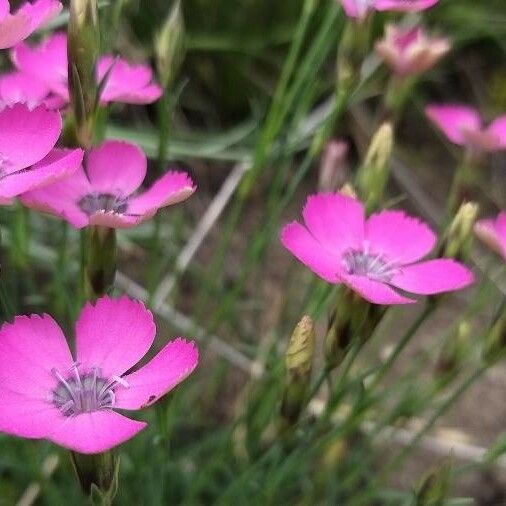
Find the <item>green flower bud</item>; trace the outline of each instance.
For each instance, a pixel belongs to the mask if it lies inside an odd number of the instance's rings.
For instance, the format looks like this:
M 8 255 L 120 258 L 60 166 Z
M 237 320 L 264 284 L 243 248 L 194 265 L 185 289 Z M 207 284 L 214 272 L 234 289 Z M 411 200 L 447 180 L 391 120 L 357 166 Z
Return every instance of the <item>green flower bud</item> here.
M 173 84 L 184 59 L 185 53 L 185 47 L 184 43 L 185 35 L 185 29 L 180 0 L 176 0 L 173 5 L 169 14 L 161 30 L 158 34 L 155 41 L 155 50 L 156 62 L 159 78 L 162 85 L 167 88 Z
M 448 335 L 444 343 L 436 364 L 435 371 L 436 376 L 443 380 L 443 384 L 447 384 L 448 382 L 458 370 L 460 364 L 464 361 L 469 349 L 469 340 L 471 333 L 471 326 L 468 322 L 464 320 Z
M 68 40 L 68 68 L 70 100 L 76 123 L 76 134 L 79 144 L 86 149 L 92 145 L 94 118 L 98 100 L 98 88 L 95 71 L 100 47 L 100 34 L 98 24 L 97 0 L 71 0 L 69 9 Z
M 469 256 L 474 237 L 473 229 L 476 222 L 479 211 L 479 205 L 473 202 L 468 202 L 461 205 L 446 233 L 442 246 L 443 252 L 443 256 L 450 258 L 454 258 L 458 260 L 466 260 Z
M 415 500 L 414 504 L 417 506 L 443 506 L 450 492 L 451 483 L 452 465 L 451 459 L 446 459 L 433 469 L 428 472 L 421 481 L 415 495 Z
M 313 358 L 315 346 L 315 333 L 313 320 L 308 316 L 304 316 L 296 326 L 291 337 L 285 356 L 286 375 L 284 392 L 281 407 L 281 421 L 284 428 L 294 425 L 297 421 L 305 405 L 308 389 L 310 382 Z
M 390 162 L 394 141 L 393 129 L 391 123 L 384 123 L 377 131 L 372 139 L 364 161 L 357 174 L 357 183 L 359 191 L 366 204 L 367 210 L 373 210 L 377 208 L 381 202 L 383 198 L 385 188 L 388 181 L 390 170 Z

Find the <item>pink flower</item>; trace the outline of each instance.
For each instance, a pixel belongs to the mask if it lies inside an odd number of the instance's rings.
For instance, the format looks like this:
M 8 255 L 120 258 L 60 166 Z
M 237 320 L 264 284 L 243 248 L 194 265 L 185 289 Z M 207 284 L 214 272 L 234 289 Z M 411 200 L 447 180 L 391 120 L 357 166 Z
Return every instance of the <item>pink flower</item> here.
M 62 4 L 56 0 L 37 0 L 33 2 L 26 2 L 12 14 L 10 12 L 10 4 L 8 0 L 0 0 L 0 49 L 10 48 L 26 38 L 37 29 L 59 13 L 62 8 Z
M 426 114 L 431 121 L 445 134 L 450 141 L 458 145 L 464 146 L 475 151 L 486 151 L 491 152 L 506 149 L 506 114 L 494 120 L 488 127 L 484 127 L 479 112 L 475 109 L 470 107 L 459 105 L 431 105 L 426 108 Z
M 53 149 L 59 137 L 62 126 L 61 115 L 56 111 L 50 111 L 41 105 L 31 111 L 26 105 L 18 104 L 11 107 L 7 107 L 0 111 L 0 202 L 4 203 L 26 191 L 46 185 L 65 177 L 76 170 L 82 161 L 83 153 L 81 149 L 69 150 Z
M 64 104 L 69 102 L 68 83 L 67 54 L 67 39 L 66 34 L 60 32 L 54 34 L 38 45 L 32 47 L 24 42 L 18 45 L 12 50 L 12 57 L 14 64 L 18 70 L 32 77 L 35 81 L 39 81 L 53 93 L 61 98 Z M 104 77 L 108 75 L 106 83 L 101 95 L 101 104 L 105 105 L 111 102 L 118 102 L 134 104 L 145 104 L 155 102 L 161 96 L 162 91 L 159 85 L 152 82 L 153 78 L 153 72 L 149 66 L 140 64 L 130 64 L 126 60 L 109 55 L 105 55 L 99 59 L 97 67 L 97 82 L 101 82 Z
M 150 189 L 135 196 L 145 177 L 147 168 L 147 159 L 143 152 L 135 145 L 120 141 L 108 141 L 88 152 L 83 166 L 67 178 L 56 183 L 24 194 L 20 199 L 27 206 L 59 216 L 78 229 L 91 225 L 99 225 L 112 228 L 127 228 L 135 226 L 155 215 L 159 208 L 175 204 L 187 199 L 196 189 L 192 181 L 185 172 L 168 172 L 152 185 Z
M 375 47 L 376 51 L 392 69 L 396 73 L 402 76 L 418 74 L 425 72 L 435 65 L 435 63 L 447 53 L 451 47 L 450 42 L 445 38 L 429 38 L 421 27 L 405 28 L 388 25 L 386 28 L 386 33 L 384 38 L 376 43 Z
M 476 234 L 480 240 L 490 248 L 502 256 L 502 257 L 506 262 L 506 212 L 500 212 L 495 219 L 485 219 L 477 222 L 474 229 Z
M 186 378 L 197 367 L 198 351 L 193 343 L 180 338 L 170 342 L 148 363 L 134 372 L 126 373 L 142 359 L 154 342 L 156 327 L 151 313 L 143 304 L 124 297 L 117 300 L 105 297 L 98 300 L 95 305 L 88 303 L 84 308 L 76 325 L 76 359 L 72 356 L 61 329 L 49 315 L 17 316 L 13 323 L 4 324 L 0 332 L 0 430 L 11 435 L 32 439 L 47 439 L 66 448 L 84 454 L 92 454 L 104 452 L 130 439 L 146 426 L 145 422 L 135 421 L 120 414 L 114 410 L 138 410 L 152 404 Z
M 407 292 L 424 295 L 436 294 L 461 289 L 473 283 L 473 274 L 465 267 L 452 259 L 440 259 L 417 262 L 432 250 L 436 242 L 436 236 L 427 225 L 401 211 L 386 210 L 375 214 L 366 219 L 363 205 L 355 199 L 339 193 L 321 193 L 309 197 L 303 211 L 305 225 L 294 222 L 284 227 L 281 236 L 282 244 L 303 263 L 323 279 L 331 283 L 343 283 L 369 301 L 378 304 L 403 304 L 415 301 L 398 293 L 394 288 Z
M 437 4 L 439 0 L 340 0 L 340 1 L 347 16 L 361 20 L 363 20 L 372 10 L 383 11 L 392 11 L 415 12 L 427 9 Z

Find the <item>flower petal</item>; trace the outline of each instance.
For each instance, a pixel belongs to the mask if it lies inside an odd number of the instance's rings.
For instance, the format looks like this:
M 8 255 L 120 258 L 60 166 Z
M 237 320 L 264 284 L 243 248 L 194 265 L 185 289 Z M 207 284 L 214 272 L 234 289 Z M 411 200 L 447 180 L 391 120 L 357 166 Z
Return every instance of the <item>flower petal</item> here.
M 195 191 L 196 187 L 187 173 L 183 172 L 172 171 L 166 173 L 152 185 L 150 189 L 129 200 L 128 213 L 139 215 L 149 214 L 157 210 L 162 207 L 172 205 L 183 201 L 190 197 Z
M 74 227 L 78 229 L 85 227 L 89 224 L 89 217 L 80 209 L 78 204 L 82 197 L 92 192 L 92 189 L 81 167 L 70 176 L 62 180 L 47 186 L 26 192 L 20 198 L 24 205 L 33 209 L 58 216 L 67 221 Z
M 28 169 L 25 169 L 17 173 L 8 174 L 2 178 L 0 176 L 0 197 L 9 198 L 19 195 L 30 190 L 50 184 L 69 176 L 79 168 L 83 159 L 84 153 L 81 149 L 54 149 L 42 160 Z
M 62 126 L 61 115 L 56 111 L 51 111 L 42 105 L 32 110 L 23 104 L 16 104 L 0 111 L 0 156 L 4 161 L 3 170 L 8 173 L 25 168 L 39 161 L 49 153 L 56 143 L 60 134 Z
M 413 303 L 417 301 L 400 295 L 386 284 L 378 281 L 372 280 L 364 276 L 344 275 L 340 278 L 348 287 L 357 293 L 366 300 L 374 304 L 389 305 L 395 305 Z
M 390 261 L 400 264 L 411 263 L 425 256 L 432 250 L 437 240 L 436 235 L 426 224 L 415 218 L 408 216 L 402 211 L 387 210 L 372 215 L 366 222 L 366 229 L 365 238 L 372 253 L 381 255 Z
M 95 454 L 104 452 L 132 438 L 140 431 L 146 427 L 146 423 L 133 420 L 111 410 L 103 410 L 90 413 L 86 413 L 72 417 L 68 417 L 51 433 L 46 438 L 66 448 L 82 454 Z
M 128 385 L 127 389 L 121 387 L 116 391 L 115 408 L 137 410 L 151 405 L 191 374 L 198 362 L 198 350 L 193 342 L 188 342 L 181 338 L 177 339 L 167 344 L 150 362 L 137 371 L 123 378 Z
M 90 151 L 88 157 L 86 165 L 86 169 L 91 185 L 97 192 L 115 195 L 122 197 L 127 197 L 138 189 L 142 183 L 145 177 L 147 168 L 147 161 L 146 157 L 140 148 L 133 144 L 121 141 L 106 141 L 100 146 Z
M 284 227 L 281 234 L 281 242 L 294 256 L 319 276 L 330 283 L 338 283 L 339 279 L 337 274 L 340 269 L 339 262 L 339 256 L 328 251 L 317 241 L 305 227 L 297 222 L 292 222 Z
M 7 14 L 0 22 L 0 49 L 10 48 L 28 36 L 30 29 L 31 22 L 29 17 L 25 14 L 14 14 L 16 15 Z
M 502 256 L 505 261 L 506 259 L 506 212 L 500 212 L 496 219 L 486 219 L 480 220 L 475 224 L 474 231 L 478 238 L 487 246 Z
M 506 116 L 501 116 L 492 122 L 486 132 L 493 134 L 498 140 L 498 147 L 501 149 L 506 149 Z
M 403 290 L 417 294 L 425 295 L 429 295 L 459 290 L 468 286 L 473 283 L 474 279 L 473 273 L 463 265 L 451 259 L 436 259 L 404 267 L 390 280 L 390 284 Z
M 46 437 L 57 426 L 63 422 L 63 418 L 58 408 L 47 399 L 37 398 L 7 390 L 0 386 L 0 403 L 2 408 L 0 411 L 0 431 L 12 435 L 27 438 L 33 438 L 37 439 Z
M 5 323 L 0 330 L 0 361 L 2 365 L 0 369 L 0 388 L 32 398 L 46 400 L 47 396 L 56 385 L 58 381 L 52 371 L 55 368 L 66 373 L 71 367 L 74 361 L 62 331 L 56 322 L 48 315 L 17 316 L 13 323 Z
M 0 100 L 6 104 L 11 105 L 17 103 L 26 103 L 28 107 L 32 108 L 43 103 L 49 93 L 47 86 L 40 81 L 34 80 L 32 76 L 18 71 L 5 74 L 0 78 Z
M 477 110 L 473 108 L 459 105 L 431 105 L 426 108 L 425 112 L 428 117 L 448 138 L 452 142 L 459 145 L 466 145 L 466 140 L 464 131 L 477 131 L 481 130 L 481 119 Z
M 308 197 L 303 213 L 304 220 L 307 227 L 316 240 L 322 244 L 327 250 L 338 253 L 348 249 L 360 249 L 364 238 L 364 207 L 357 199 L 338 193 L 320 193 Z
M 375 6 L 376 10 L 381 11 L 389 10 L 391 11 L 416 12 L 424 10 L 432 7 L 437 4 L 439 0 L 375 0 Z
M 21 13 L 29 16 L 31 23 L 31 32 L 43 25 L 59 14 L 62 9 L 62 5 L 60 1 L 56 0 L 36 0 L 33 2 L 26 2 L 16 11 L 16 15 Z
M 148 351 L 154 340 L 156 329 L 152 314 L 141 302 L 132 300 L 125 296 L 119 299 L 113 299 L 109 297 L 101 297 L 93 306 L 90 302 L 85 306 L 76 325 L 76 341 L 77 359 L 84 369 L 99 367 L 103 376 L 110 378 L 114 376 L 119 376 L 136 364 Z

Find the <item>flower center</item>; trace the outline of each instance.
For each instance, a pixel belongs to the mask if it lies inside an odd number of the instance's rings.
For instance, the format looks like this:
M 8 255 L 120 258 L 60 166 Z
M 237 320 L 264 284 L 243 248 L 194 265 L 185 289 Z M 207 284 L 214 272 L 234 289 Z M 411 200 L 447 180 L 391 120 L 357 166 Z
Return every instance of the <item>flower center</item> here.
M 364 276 L 377 281 L 388 282 L 396 272 L 396 265 L 386 260 L 380 255 L 358 250 L 348 250 L 343 255 L 342 260 L 347 273 L 351 275 Z
M 125 387 L 129 386 L 122 378 L 114 376 L 111 380 L 101 376 L 99 368 L 95 367 L 89 373 L 80 374 L 76 363 L 72 368 L 72 375 L 66 379 L 54 368 L 53 373 L 58 380 L 58 384 L 52 393 L 52 402 L 61 412 L 65 417 L 75 416 L 84 413 L 89 413 L 104 409 L 111 409 L 115 403 L 115 394 L 114 390 L 119 384 Z
M 93 193 L 85 196 L 80 200 L 78 204 L 81 210 L 88 215 L 92 215 L 98 212 L 111 212 L 121 214 L 125 213 L 128 206 L 127 199 L 110 194 L 103 194 Z

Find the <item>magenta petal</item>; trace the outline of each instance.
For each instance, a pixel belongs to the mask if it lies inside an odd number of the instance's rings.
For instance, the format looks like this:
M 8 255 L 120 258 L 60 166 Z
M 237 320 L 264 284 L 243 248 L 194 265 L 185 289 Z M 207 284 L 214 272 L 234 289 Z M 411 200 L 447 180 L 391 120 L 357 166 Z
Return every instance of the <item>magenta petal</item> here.
M 100 146 L 90 151 L 87 160 L 87 173 L 92 186 L 97 192 L 115 195 L 122 197 L 127 197 L 138 189 L 142 183 L 145 177 L 147 168 L 147 161 L 146 157 L 140 148 L 133 144 L 121 141 L 106 141 Z
M 188 198 L 195 192 L 196 188 L 193 182 L 186 172 L 180 172 L 172 171 L 165 174 L 146 191 L 137 196 L 130 199 L 128 207 L 128 212 L 132 214 L 141 215 L 149 214 L 157 210 L 162 207 L 172 205 L 183 201 Z
M 129 104 L 141 105 L 146 104 L 150 104 L 157 101 L 161 96 L 163 92 L 161 86 L 154 84 L 152 84 L 140 89 L 117 93 L 111 101 L 119 102 Z M 107 103 L 107 99 L 101 96 L 101 103 Z
M 368 13 L 372 9 L 372 5 L 362 0 L 340 0 L 340 4 L 341 3 L 346 15 L 349 17 L 357 19 L 363 19 Z
M 181 338 L 177 339 L 167 344 L 150 362 L 137 371 L 122 378 L 129 387 L 116 389 L 116 395 L 115 408 L 137 410 L 151 405 L 190 375 L 197 365 L 198 361 L 198 350 L 193 342 L 188 342 Z
M 391 10 L 391 11 L 414 12 L 418 12 L 432 7 L 437 4 L 439 0 L 375 0 L 375 8 L 379 11 Z
M 417 301 L 404 297 L 399 294 L 387 285 L 381 282 L 370 279 L 364 276 L 344 275 L 340 278 L 348 287 L 357 293 L 366 300 L 374 304 L 389 305 L 395 305 L 413 303 Z
M 12 72 L 4 75 L 0 78 L 0 101 L 10 105 L 17 103 L 25 103 L 28 107 L 32 108 L 43 103 L 50 92 L 46 85 L 27 74 L 19 72 Z
M 60 413 L 60 412 L 49 399 L 35 398 L 26 395 L 8 391 L 0 386 L 0 432 L 4 432 L 16 436 L 27 438 L 44 438 L 65 420 Z
M 7 14 L 0 22 L 0 49 L 10 48 L 28 36 L 31 24 L 30 18 L 24 14 L 19 14 L 15 15 Z
M 29 16 L 31 24 L 31 31 L 35 30 L 49 21 L 57 15 L 62 9 L 62 5 L 60 1 L 56 0 L 36 0 L 33 2 L 25 2 L 15 14 L 21 13 Z
M 146 427 L 146 423 L 133 420 L 111 410 L 102 410 L 66 418 L 54 431 L 47 436 L 48 439 L 66 448 L 82 454 L 95 454 L 104 452 L 132 438 L 140 431 Z
M 426 108 L 426 114 L 431 121 L 455 144 L 466 145 L 465 131 L 477 131 L 481 130 L 481 119 L 479 114 L 474 108 L 457 105 L 431 105 Z
M 144 217 L 127 215 L 128 214 L 121 214 L 113 212 L 97 212 L 89 217 L 89 224 L 99 226 L 118 229 L 135 227 L 137 225 L 142 221 Z
M 347 249 L 361 249 L 364 237 L 364 207 L 358 200 L 339 193 L 320 193 L 308 197 L 303 213 L 305 224 L 313 236 L 328 250 L 339 253 Z
M 119 299 L 113 299 L 109 297 L 101 297 L 93 306 L 90 302 L 85 306 L 76 325 L 76 341 L 77 359 L 84 369 L 100 368 L 103 376 L 108 377 L 119 376 L 136 364 L 148 351 L 154 340 L 156 329 L 152 314 L 141 302 L 132 300 L 125 296 Z
M 0 0 L 0 21 L 6 17 L 9 14 L 10 10 L 10 5 L 8 0 Z
M 25 43 L 20 43 L 12 50 L 11 57 L 16 68 L 22 72 L 32 76 L 35 79 L 42 82 L 55 93 L 68 99 L 67 71 L 67 39 L 66 34 L 61 31 L 52 35 L 39 44 L 33 47 Z
M 0 330 L 0 361 L 2 365 L 0 369 L 0 388 L 32 398 L 37 398 L 45 400 L 47 395 L 58 382 L 52 372 L 54 367 L 61 371 L 67 372 L 73 364 L 73 359 L 61 329 L 53 319 L 47 315 L 41 316 L 17 316 L 13 323 L 5 323 Z
M 431 229 L 424 223 L 415 218 L 408 216 L 402 211 L 392 211 L 388 210 L 374 214 L 367 220 L 365 238 L 371 253 L 382 256 L 389 261 L 401 264 L 411 263 L 427 255 L 435 245 L 437 238 Z
M 487 131 L 489 133 L 493 135 L 497 139 L 498 147 L 501 149 L 506 149 L 506 116 L 501 116 L 492 122 Z
M 81 198 L 93 191 L 81 167 L 70 176 L 62 180 L 47 186 L 26 192 L 21 196 L 21 200 L 24 205 L 31 208 L 58 216 L 66 220 L 74 227 L 78 229 L 85 227 L 89 224 L 89 217 L 79 208 L 78 204 Z
M 436 259 L 404 267 L 390 280 L 390 284 L 409 292 L 425 295 L 429 295 L 458 290 L 466 287 L 473 283 L 474 279 L 473 273 L 463 265 L 451 259 Z
M 339 279 L 337 273 L 341 268 L 338 255 L 330 252 L 323 247 L 311 234 L 305 227 L 296 222 L 292 222 L 284 227 L 281 233 L 281 242 L 292 254 L 316 274 L 325 280 L 331 283 L 338 283 Z
M 4 198 L 10 198 L 31 190 L 53 183 L 70 175 L 78 169 L 81 164 L 84 154 L 81 149 L 69 150 L 71 149 L 54 149 L 42 160 L 33 166 L 18 173 L 7 174 L 4 178 L 0 178 L 0 196 Z
M 0 111 L 0 159 L 3 163 L 2 169 L 7 173 L 13 172 L 27 167 L 39 161 L 49 153 L 56 143 L 61 132 L 62 122 L 59 112 L 47 110 L 43 105 L 31 110 L 24 104 L 16 104 Z

